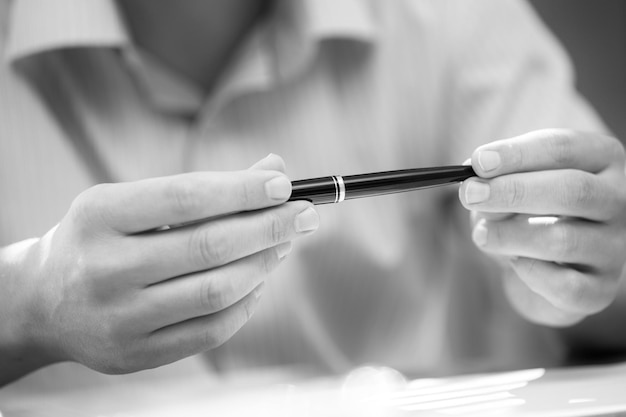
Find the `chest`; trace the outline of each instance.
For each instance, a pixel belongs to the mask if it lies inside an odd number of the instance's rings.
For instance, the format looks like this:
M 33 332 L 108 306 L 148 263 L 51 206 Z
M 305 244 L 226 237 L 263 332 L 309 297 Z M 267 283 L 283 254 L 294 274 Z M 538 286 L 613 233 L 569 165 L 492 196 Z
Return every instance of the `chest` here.
M 398 97 L 366 56 L 351 57 L 364 60 L 362 66 L 344 64 L 337 60 L 319 59 L 295 81 L 260 91 L 245 91 L 223 103 L 209 103 L 196 122 L 161 113 L 149 105 L 120 63 L 107 53 L 96 53 L 77 59 L 65 79 L 65 90 L 73 104 L 73 115 L 84 127 L 85 137 L 68 137 L 68 133 L 31 85 L 12 68 L 4 68 L 0 74 L 0 192 L 3 198 L 0 238 L 2 244 L 42 234 L 59 221 L 75 196 L 94 183 L 104 180 L 126 181 L 196 170 L 226 170 L 243 169 L 271 152 L 279 154 L 286 160 L 289 174 L 293 179 L 334 174 L 348 174 L 434 164 L 439 155 L 433 139 L 436 133 L 429 115 L 427 93 L 411 90 Z M 94 178 L 87 159 L 76 146 L 76 141 L 90 142 L 95 157 L 107 168 L 113 178 Z

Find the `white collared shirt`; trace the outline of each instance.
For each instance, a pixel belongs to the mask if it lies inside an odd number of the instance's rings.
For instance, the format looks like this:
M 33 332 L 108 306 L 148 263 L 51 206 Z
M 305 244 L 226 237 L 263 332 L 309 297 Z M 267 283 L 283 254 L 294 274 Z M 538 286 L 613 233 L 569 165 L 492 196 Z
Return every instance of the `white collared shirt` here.
M 347 174 L 463 162 L 479 144 L 545 127 L 566 127 L 598 131 L 602 125 L 573 89 L 571 68 L 559 47 L 526 5 L 516 0 L 404 0 L 390 1 L 358 0 L 296 0 L 282 2 L 268 23 L 258 27 L 248 39 L 211 97 L 203 97 L 194 86 L 135 47 L 112 0 L 0 0 L 0 50 L 4 59 L 0 72 L 0 245 L 43 234 L 61 219 L 75 196 L 97 180 L 20 69 L 20 63 L 46 58 L 63 74 L 64 91 L 74 105 L 89 140 L 113 181 L 127 181 L 194 170 L 228 170 L 245 168 L 271 152 L 283 155 L 292 179 L 335 174 Z M 322 227 L 314 236 L 296 244 L 293 252 L 269 282 L 259 310 L 241 332 L 211 355 L 223 370 L 245 366 L 302 363 L 340 372 L 363 362 L 382 363 L 413 375 L 430 375 L 558 364 L 563 349 L 553 331 L 529 324 L 512 311 L 501 293 L 496 270 L 471 244 L 468 227 L 454 214 L 459 211 L 453 187 L 320 207 Z M 173 115 L 193 111 L 199 115 L 194 124 Z M 41 373 L 61 373 L 64 364 Z

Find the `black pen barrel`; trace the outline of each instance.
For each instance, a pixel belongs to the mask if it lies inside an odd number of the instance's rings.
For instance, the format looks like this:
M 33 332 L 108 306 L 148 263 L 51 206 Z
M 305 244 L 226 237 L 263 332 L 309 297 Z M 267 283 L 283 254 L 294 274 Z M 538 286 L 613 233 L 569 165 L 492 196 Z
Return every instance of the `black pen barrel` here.
M 352 199 L 380 195 L 403 192 L 455 183 L 476 175 L 470 166 L 450 166 L 448 167 L 440 167 L 413 169 L 347 176 L 343 177 L 346 191 L 346 199 Z
M 330 176 L 326 177 L 315 178 L 293 181 L 292 184 L 292 193 L 289 199 L 290 201 L 297 200 L 306 200 L 311 202 L 314 204 L 323 204 L 334 203 L 338 200 L 338 195 L 335 177 Z
M 337 203 L 345 200 L 410 191 L 444 185 L 461 181 L 476 175 L 471 166 L 444 166 L 390 171 L 344 176 L 334 176 L 306 179 L 292 182 L 292 194 L 289 200 L 308 200 L 315 204 Z

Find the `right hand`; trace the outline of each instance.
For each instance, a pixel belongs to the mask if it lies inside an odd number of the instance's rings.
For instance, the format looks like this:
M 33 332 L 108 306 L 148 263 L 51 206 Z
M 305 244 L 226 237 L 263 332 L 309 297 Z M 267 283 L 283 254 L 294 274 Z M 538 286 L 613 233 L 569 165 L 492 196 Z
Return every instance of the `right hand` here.
M 45 352 L 48 362 L 72 360 L 104 373 L 124 373 L 159 366 L 216 347 L 231 337 L 252 315 L 262 290 L 264 279 L 290 250 L 292 239 L 308 234 L 317 228 L 319 219 L 311 204 L 303 201 L 285 203 L 291 192 L 290 182 L 282 172 L 283 164 L 279 157 L 270 156 L 248 170 L 232 172 L 199 172 L 126 183 L 97 185 L 79 195 L 62 221 L 47 234 L 8 259 L 2 264 L 11 266 L 1 279 L 14 291 L 0 295 L 0 329 L 8 322 L 13 345 L 34 352 Z M 168 224 L 180 226 L 163 230 Z

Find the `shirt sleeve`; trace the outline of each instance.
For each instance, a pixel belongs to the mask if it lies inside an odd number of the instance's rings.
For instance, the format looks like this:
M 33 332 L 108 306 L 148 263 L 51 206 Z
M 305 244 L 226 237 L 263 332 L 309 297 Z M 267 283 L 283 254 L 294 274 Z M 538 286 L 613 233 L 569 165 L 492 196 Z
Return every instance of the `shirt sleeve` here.
M 474 148 L 481 144 L 543 128 L 569 128 L 578 130 L 606 132 L 606 128 L 593 110 L 575 89 L 574 71 L 566 53 L 530 6 L 522 0 L 482 0 L 476 1 L 446 0 L 444 5 L 445 33 L 448 51 L 446 66 L 448 91 L 447 108 L 443 136 L 449 140 L 456 154 L 470 155 Z

